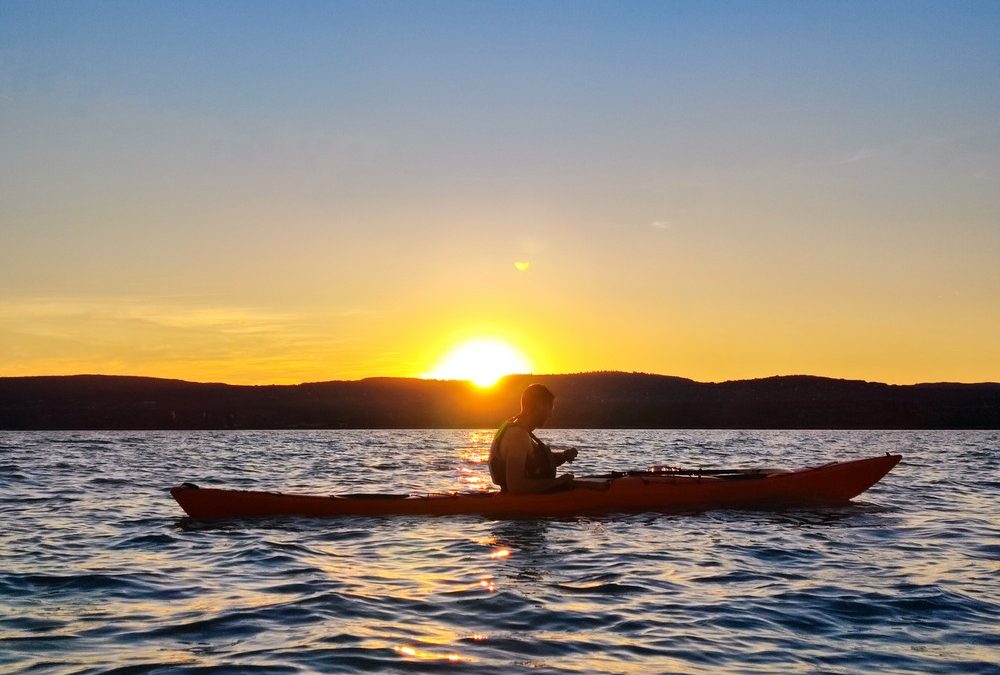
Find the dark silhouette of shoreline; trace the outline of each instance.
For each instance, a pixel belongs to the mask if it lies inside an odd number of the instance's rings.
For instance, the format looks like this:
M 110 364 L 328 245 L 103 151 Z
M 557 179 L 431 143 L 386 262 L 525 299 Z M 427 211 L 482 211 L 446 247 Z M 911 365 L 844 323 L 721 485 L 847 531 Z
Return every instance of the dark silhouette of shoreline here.
M 481 390 L 466 382 L 392 378 L 324 382 L 295 385 L 244 386 L 137 377 L 91 375 L 0 378 L 0 430 L 134 429 L 491 428 L 516 411 L 519 393 L 529 382 L 544 382 L 558 394 L 558 403 L 549 426 L 555 428 L 924 429 L 1000 429 L 1000 383 L 895 385 L 807 376 L 787 376 L 706 384 L 682 378 L 634 373 L 602 372 L 571 375 L 508 376 L 491 389 Z

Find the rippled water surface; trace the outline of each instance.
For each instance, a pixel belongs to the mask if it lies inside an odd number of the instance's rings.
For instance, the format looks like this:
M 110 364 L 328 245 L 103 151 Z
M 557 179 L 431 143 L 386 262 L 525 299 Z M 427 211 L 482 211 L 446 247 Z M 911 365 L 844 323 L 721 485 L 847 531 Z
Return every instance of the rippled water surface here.
M 0 439 L 0 672 L 180 672 L 219 668 L 236 672 L 327 672 L 369 670 L 519 672 L 998 672 L 1000 637 L 1000 432 L 554 431 L 539 432 L 554 444 L 581 448 L 576 474 L 659 464 L 792 467 L 901 451 L 905 460 L 878 485 L 846 508 L 767 512 L 735 511 L 502 522 L 481 517 L 300 519 L 207 523 L 187 520 L 165 490 L 176 483 L 313 492 L 470 490 L 483 486 L 489 431 L 152 432 L 5 432 Z

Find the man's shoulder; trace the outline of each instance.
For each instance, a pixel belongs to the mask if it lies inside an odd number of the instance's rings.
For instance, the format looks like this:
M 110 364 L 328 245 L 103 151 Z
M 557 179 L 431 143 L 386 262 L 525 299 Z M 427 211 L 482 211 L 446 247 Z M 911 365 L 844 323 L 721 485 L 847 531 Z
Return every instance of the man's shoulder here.
M 510 440 L 518 443 L 526 441 L 530 441 L 530 433 L 525 429 L 517 425 L 511 424 L 505 431 L 503 435 L 502 441 L 506 441 Z

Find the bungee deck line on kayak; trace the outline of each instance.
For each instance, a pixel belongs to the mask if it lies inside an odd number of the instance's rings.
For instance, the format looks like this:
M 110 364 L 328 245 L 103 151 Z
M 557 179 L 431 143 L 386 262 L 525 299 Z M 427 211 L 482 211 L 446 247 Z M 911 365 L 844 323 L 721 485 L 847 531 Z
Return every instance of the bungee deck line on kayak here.
M 787 471 L 749 470 L 719 475 L 706 471 L 701 474 L 675 471 L 626 472 L 623 476 L 593 481 L 593 486 L 543 494 L 451 493 L 420 496 L 371 494 L 336 496 L 303 495 L 198 487 L 189 483 L 172 488 L 169 492 L 188 515 L 198 519 L 249 518 L 284 516 L 327 517 L 348 516 L 445 515 L 480 515 L 505 518 L 539 517 L 624 512 L 705 510 L 721 508 L 769 508 L 795 506 L 824 506 L 844 504 L 874 485 L 900 461 L 901 455 L 887 453 L 881 456 Z

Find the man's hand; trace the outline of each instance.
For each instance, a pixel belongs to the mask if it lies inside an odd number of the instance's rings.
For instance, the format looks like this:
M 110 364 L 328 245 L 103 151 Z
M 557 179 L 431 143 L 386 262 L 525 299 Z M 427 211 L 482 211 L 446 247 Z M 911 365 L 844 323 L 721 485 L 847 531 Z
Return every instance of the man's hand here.
M 578 450 L 575 448 L 570 448 L 563 451 L 562 454 L 565 462 L 573 462 L 578 455 Z

